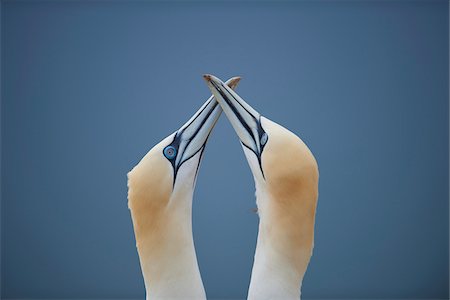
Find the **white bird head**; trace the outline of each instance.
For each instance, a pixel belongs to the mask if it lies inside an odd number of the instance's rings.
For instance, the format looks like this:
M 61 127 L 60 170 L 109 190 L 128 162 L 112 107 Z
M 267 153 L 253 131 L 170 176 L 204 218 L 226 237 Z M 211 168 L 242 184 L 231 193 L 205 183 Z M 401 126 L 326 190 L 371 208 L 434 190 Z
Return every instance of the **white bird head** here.
M 167 291 L 176 293 L 177 288 L 182 295 L 189 287 L 182 287 L 183 279 L 178 278 L 179 283 L 172 287 L 170 282 L 178 277 L 173 274 L 181 275 L 179 270 L 194 270 L 195 276 L 186 271 L 185 277 L 196 277 L 198 272 L 197 262 L 193 245 L 191 212 L 192 208 L 192 197 L 200 164 L 207 140 L 222 111 L 222 109 L 212 95 L 195 114 L 179 129 L 152 148 L 128 174 L 128 204 L 131 211 L 137 246 L 142 269 L 147 289 L 150 282 L 160 284 L 152 290 L 164 290 L 160 295 L 167 296 Z M 240 79 L 236 77 L 226 81 L 233 89 Z M 185 278 L 186 285 L 191 285 L 190 278 Z
M 318 169 L 316 161 L 311 152 L 302 140 L 290 131 L 276 123 L 262 116 L 246 102 L 235 92 L 224 84 L 221 80 L 211 75 L 203 75 L 208 86 L 219 103 L 236 132 L 239 138 L 254 177 L 256 189 L 258 212 L 260 219 L 258 246 L 264 245 L 266 255 L 271 252 L 280 260 L 279 264 L 296 267 L 297 272 L 301 273 L 305 271 L 310 258 L 313 245 L 315 212 L 318 193 Z

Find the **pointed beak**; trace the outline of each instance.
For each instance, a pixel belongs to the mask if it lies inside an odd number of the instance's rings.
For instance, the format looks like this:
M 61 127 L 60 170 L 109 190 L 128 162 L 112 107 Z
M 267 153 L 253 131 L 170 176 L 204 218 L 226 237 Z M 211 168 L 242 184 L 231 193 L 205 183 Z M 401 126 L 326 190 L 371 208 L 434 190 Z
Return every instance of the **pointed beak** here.
M 249 149 L 254 152 L 260 162 L 263 149 L 267 141 L 267 135 L 263 129 L 260 122 L 261 115 L 255 110 L 236 93 L 218 78 L 212 75 L 204 75 L 207 84 L 214 96 L 221 106 L 226 115 L 236 132 L 242 144 Z
M 175 134 L 174 139 L 171 145 L 177 149 L 178 153 L 172 163 L 176 174 L 181 165 L 200 151 L 202 151 L 212 130 L 220 116 L 222 109 L 213 96 L 211 96 L 200 108 Z M 235 88 L 240 80 L 240 77 L 233 77 L 226 82 L 225 84 L 231 89 Z

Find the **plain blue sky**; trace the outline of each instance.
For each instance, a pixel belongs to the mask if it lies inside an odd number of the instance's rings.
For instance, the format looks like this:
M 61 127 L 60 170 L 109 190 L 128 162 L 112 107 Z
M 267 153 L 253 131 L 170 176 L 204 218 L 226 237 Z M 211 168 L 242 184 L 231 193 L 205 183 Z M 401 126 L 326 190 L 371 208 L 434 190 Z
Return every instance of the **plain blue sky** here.
M 210 72 L 224 79 L 237 75 L 243 76 L 238 92 L 262 114 L 295 132 L 307 143 L 319 162 L 320 186 L 314 254 L 303 284 L 304 298 L 448 298 L 449 235 L 448 172 L 448 1 L 272 2 L 217 2 L 23 1 L 2 1 L 1 28 L 2 89 L 1 124 L 2 143 L 1 280 L 3 298 L 144 298 L 144 290 L 127 203 L 126 174 L 152 146 L 182 125 L 210 94 L 200 75 Z M 237 138 L 223 116 L 211 136 L 200 171 L 194 202 L 194 237 L 204 284 L 210 298 L 245 298 L 249 281 L 257 232 L 253 180 Z

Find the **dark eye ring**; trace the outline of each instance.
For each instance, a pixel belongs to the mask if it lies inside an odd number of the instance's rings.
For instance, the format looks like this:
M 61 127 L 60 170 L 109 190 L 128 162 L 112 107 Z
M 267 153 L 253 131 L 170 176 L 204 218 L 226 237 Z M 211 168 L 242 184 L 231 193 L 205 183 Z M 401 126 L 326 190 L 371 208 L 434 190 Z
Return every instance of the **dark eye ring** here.
M 172 159 L 176 156 L 177 152 L 176 148 L 172 146 L 167 146 L 164 150 L 163 152 L 166 158 L 171 159 Z
M 267 143 L 268 137 L 266 133 L 263 133 L 260 139 L 260 143 L 261 145 L 265 145 Z

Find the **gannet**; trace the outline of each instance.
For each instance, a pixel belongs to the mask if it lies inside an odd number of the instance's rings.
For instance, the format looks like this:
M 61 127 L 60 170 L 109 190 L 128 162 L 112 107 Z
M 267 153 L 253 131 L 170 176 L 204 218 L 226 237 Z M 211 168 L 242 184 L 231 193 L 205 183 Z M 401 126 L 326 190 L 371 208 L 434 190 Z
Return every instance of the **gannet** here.
M 248 104 L 236 93 L 217 78 L 211 75 L 204 75 L 206 82 L 238 135 L 255 181 L 257 210 L 259 217 L 259 223 L 257 243 L 248 294 L 248 299 L 299 299 L 301 294 L 301 284 L 312 254 L 314 238 L 314 231 L 315 213 L 318 195 L 318 167 L 315 159 L 311 152 L 302 140 L 293 133 L 276 123 L 262 116 Z
M 200 274 L 193 240 L 191 211 L 193 194 L 199 167 L 208 137 L 223 110 L 212 95 L 191 118 L 178 130 L 153 147 L 128 174 L 128 204 L 131 214 L 141 268 L 143 274 L 146 292 L 146 299 L 205 299 L 206 295 Z M 240 78 L 235 77 L 226 82 L 233 88 L 236 86 Z

